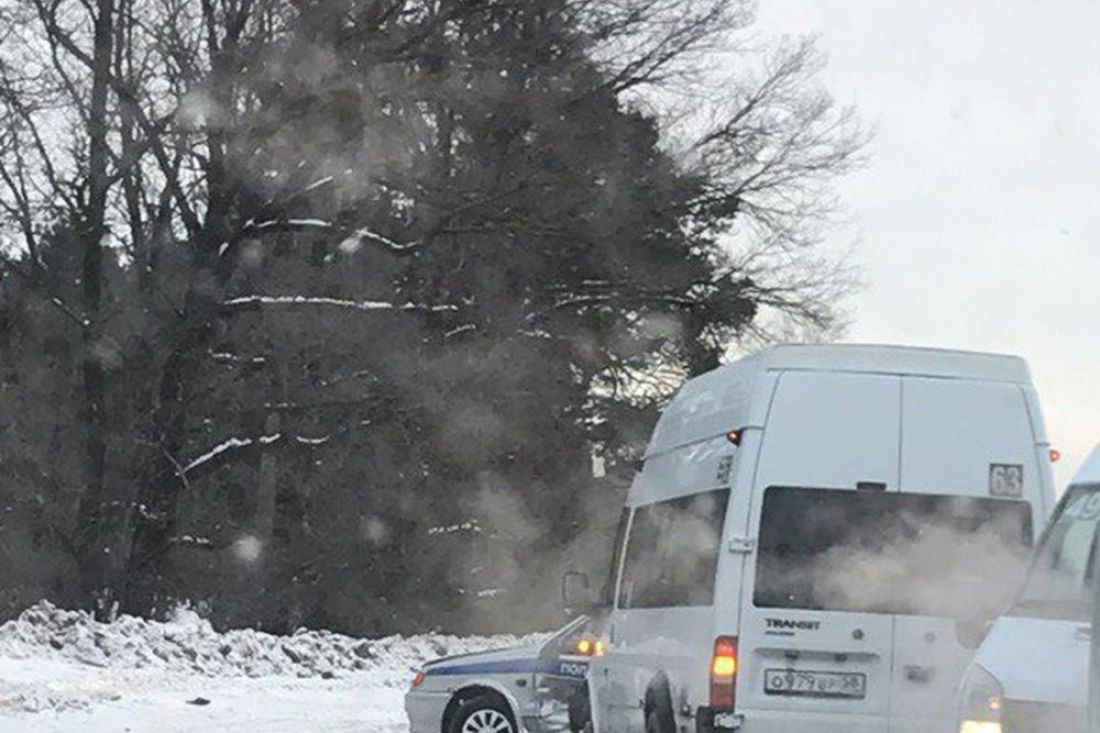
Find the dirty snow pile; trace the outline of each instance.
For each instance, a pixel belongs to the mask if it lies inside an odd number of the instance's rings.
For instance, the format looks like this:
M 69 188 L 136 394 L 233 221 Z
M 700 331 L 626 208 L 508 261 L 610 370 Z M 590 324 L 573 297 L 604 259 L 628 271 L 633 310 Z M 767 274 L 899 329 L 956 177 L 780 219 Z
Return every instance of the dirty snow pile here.
M 105 727 L 138 721 L 130 730 L 142 730 L 146 712 L 153 712 L 161 730 L 205 730 L 204 725 L 249 722 L 278 708 L 281 722 L 296 720 L 298 704 L 314 730 L 328 730 L 317 717 L 319 710 L 339 711 L 361 724 L 377 720 L 376 730 L 401 730 L 401 698 L 415 668 L 438 657 L 537 642 L 539 636 L 456 637 L 435 634 L 365 640 L 325 631 L 301 630 L 284 637 L 248 629 L 219 632 L 191 609 L 178 609 L 166 623 L 125 615 L 105 624 L 84 612 L 63 610 L 42 601 L 0 627 L 0 730 L 10 730 L 9 715 L 20 720 L 24 730 L 77 730 L 57 723 L 73 712 L 84 716 L 83 723 L 96 718 L 96 714 L 117 710 Z M 180 727 L 172 727 L 170 710 L 186 703 L 211 706 L 203 709 L 203 723 L 195 722 L 193 708 L 178 708 Z M 53 715 L 51 725 L 37 728 L 31 723 Z M 217 718 L 219 701 L 222 711 L 238 717 Z
M 167 623 L 124 615 L 109 623 L 98 622 L 87 612 L 63 610 L 44 600 L 26 610 L 16 619 L 0 626 L 0 656 L 17 659 L 30 658 L 66 659 L 98 667 L 154 669 L 211 676 L 237 676 L 258 677 L 283 675 L 331 678 L 341 673 L 383 668 L 405 672 L 437 657 L 516 645 L 526 641 L 519 637 L 467 638 L 437 635 L 393 636 L 375 640 L 359 639 L 331 632 L 302 629 L 287 637 L 246 629 L 219 633 L 193 610 L 178 608 Z

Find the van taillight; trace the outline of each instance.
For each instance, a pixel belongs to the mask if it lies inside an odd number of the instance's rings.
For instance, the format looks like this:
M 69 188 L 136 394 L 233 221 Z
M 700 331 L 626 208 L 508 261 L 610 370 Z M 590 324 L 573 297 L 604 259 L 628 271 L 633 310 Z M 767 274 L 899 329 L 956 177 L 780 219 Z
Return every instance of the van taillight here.
M 710 704 L 712 708 L 727 709 L 732 710 L 735 705 L 735 689 L 738 666 L 738 637 L 726 636 L 716 638 L 711 666 L 710 683 Z

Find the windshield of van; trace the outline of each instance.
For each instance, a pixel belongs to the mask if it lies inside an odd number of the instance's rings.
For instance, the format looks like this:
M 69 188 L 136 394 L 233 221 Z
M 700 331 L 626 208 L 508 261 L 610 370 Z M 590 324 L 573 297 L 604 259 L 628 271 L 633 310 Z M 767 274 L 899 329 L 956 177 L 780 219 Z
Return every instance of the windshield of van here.
M 713 602 L 718 553 L 729 494 L 728 489 L 705 492 L 647 505 L 635 509 L 627 543 L 619 602 L 620 608 L 647 608 L 708 605 Z
M 757 562 L 754 601 L 758 607 L 772 607 L 957 617 L 990 616 L 1002 611 L 1018 584 L 1032 539 L 1031 506 L 1016 500 L 888 492 L 772 487 L 765 492 L 759 536 L 760 550 Z
M 1100 484 L 1070 487 L 1061 510 L 1044 539 L 1013 610 L 1013 614 L 1082 621 L 1088 620 L 1091 603 L 1090 581 L 1094 573 L 1097 531 L 1100 520 Z

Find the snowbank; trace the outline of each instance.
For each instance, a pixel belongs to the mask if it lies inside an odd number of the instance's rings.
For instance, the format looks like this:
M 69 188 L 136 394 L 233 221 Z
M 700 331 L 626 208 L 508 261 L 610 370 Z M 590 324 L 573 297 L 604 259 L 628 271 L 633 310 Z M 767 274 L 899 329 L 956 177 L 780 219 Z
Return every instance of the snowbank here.
M 319 691 L 342 682 L 357 695 L 370 697 L 370 690 L 385 691 L 386 700 L 398 700 L 415 670 L 426 661 L 443 656 L 534 643 L 540 636 L 455 637 L 442 635 L 394 636 L 369 641 L 324 631 L 301 630 L 286 637 L 245 629 L 220 633 L 194 611 L 179 608 L 169 622 L 158 622 L 125 615 L 110 623 L 97 622 L 89 613 L 61 609 L 42 601 L 0 627 L 0 716 L 48 711 L 83 710 L 148 697 L 167 690 L 181 695 L 218 687 L 217 680 L 255 680 L 261 689 L 292 689 L 301 682 L 316 680 L 311 689 Z M 402 715 L 399 708 L 386 714 Z
M 110 623 L 97 622 L 89 613 L 60 609 L 45 600 L 24 611 L 19 617 L 0 626 L 0 656 L 16 659 L 28 658 L 70 660 L 97 667 L 144 669 L 148 668 L 210 676 L 265 676 L 330 677 L 346 672 L 383 668 L 407 671 L 437 657 L 523 644 L 538 637 L 458 637 L 438 635 L 393 636 L 375 640 L 359 639 L 325 631 L 300 630 L 289 636 L 278 636 L 247 629 L 217 633 L 206 619 L 188 609 L 178 609 L 169 622 L 158 622 L 125 615 Z

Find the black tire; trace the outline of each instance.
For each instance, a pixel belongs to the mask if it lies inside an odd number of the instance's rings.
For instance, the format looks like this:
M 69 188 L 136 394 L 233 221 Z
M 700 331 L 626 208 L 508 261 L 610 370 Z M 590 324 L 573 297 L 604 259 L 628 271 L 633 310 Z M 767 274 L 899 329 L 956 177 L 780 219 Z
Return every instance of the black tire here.
M 463 702 L 454 715 L 448 733 L 520 733 L 510 706 L 495 695 L 482 695 Z
M 670 707 L 659 703 L 649 711 L 646 717 L 645 729 L 646 733 L 675 733 L 675 723 Z
M 591 713 L 587 687 L 579 686 L 568 699 L 568 708 L 569 730 L 573 733 L 584 733 L 591 727 Z

